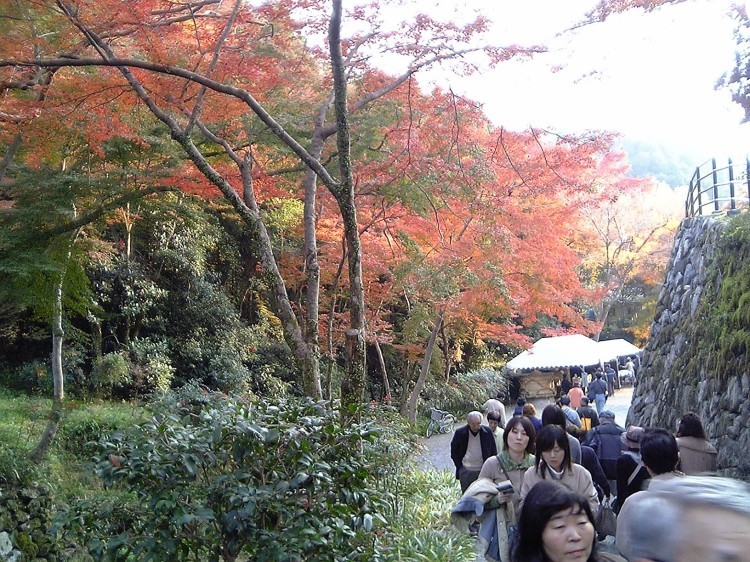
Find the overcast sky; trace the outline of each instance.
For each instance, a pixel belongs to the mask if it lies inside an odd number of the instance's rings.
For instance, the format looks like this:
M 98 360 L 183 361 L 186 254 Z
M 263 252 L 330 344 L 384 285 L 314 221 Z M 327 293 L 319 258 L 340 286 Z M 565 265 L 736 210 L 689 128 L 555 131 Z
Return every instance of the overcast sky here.
M 665 7 L 648 14 L 637 10 L 611 17 L 607 22 L 588 26 L 557 36 L 557 32 L 576 23 L 597 2 L 586 0 L 438 0 L 435 9 L 456 19 L 469 18 L 473 8 L 494 20 L 494 35 L 500 45 L 545 43 L 551 52 L 523 61 L 502 63 L 495 69 L 473 77 L 449 78 L 433 75 L 429 79 L 483 103 L 487 114 L 497 124 L 512 129 L 521 129 L 533 125 L 564 131 L 603 129 L 620 131 L 629 139 L 663 144 L 682 152 L 689 151 L 701 162 L 713 156 L 733 155 L 742 157 L 750 148 L 750 125 L 740 125 L 741 109 L 731 102 L 729 92 L 714 90 L 715 83 L 733 64 L 735 47 L 732 36 L 732 22 L 727 15 L 730 0 L 692 0 L 684 4 Z

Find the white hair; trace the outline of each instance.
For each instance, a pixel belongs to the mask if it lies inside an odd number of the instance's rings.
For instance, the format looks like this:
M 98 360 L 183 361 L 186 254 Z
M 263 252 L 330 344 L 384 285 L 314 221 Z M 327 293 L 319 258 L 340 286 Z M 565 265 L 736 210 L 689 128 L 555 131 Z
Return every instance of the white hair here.
M 705 476 L 684 476 L 661 481 L 653 480 L 647 491 L 638 492 L 626 499 L 618 516 L 616 539 L 616 547 L 627 560 L 641 558 L 672 562 L 677 562 L 676 558 L 679 546 L 684 540 L 683 515 L 687 507 L 710 507 L 723 509 L 750 516 L 750 487 L 747 483 L 729 478 Z
M 473 419 L 477 419 L 481 422 L 483 416 L 482 416 L 481 412 L 477 411 L 472 411 L 468 413 L 466 418 L 467 422 L 469 422 Z

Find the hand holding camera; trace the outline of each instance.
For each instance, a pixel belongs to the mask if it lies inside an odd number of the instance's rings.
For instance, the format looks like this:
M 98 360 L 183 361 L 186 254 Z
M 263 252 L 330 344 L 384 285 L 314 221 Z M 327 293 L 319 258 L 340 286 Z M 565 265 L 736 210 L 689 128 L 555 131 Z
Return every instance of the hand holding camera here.
M 514 488 L 512 483 L 510 480 L 506 480 L 496 485 L 496 488 L 499 494 L 510 495 L 514 494 Z

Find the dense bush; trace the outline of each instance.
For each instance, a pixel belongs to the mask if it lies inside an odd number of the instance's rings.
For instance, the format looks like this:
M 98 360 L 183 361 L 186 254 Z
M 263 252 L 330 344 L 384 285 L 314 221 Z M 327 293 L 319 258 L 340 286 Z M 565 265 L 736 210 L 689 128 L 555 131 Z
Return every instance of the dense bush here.
M 113 387 L 126 385 L 130 380 L 130 368 L 127 359 L 123 353 L 109 353 L 104 355 L 94 363 L 91 377 L 93 386 L 98 390 L 97 394 L 105 395 L 109 396 Z
M 232 559 L 240 555 L 259 562 L 289 560 L 371 560 L 374 546 L 374 529 L 384 523 L 381 514 L 387 494 L 372 489 L 370 459 L 380 458 L 387 465 L 384 448 L 374 444 L 378 435 L 372 422 L 341 427 L 337 413 L 309 399 L 250 402 L 201 391 L 191 396 L 168 395 L 153 407 L 150 419 L 130 430 L 118 432 L 105 443 L 96 470 L 105 485 L 124 492 L 131 500 L 121 504 L 117 519 L 100 517 L 111 508 L 104 501 L 93 505 L 89 500 L 73 504 L 60 523 L 61 533 L 78 534 L 92 552 L 107 559 L 125 560 L 132 556 L 145 560 Z
M 473 410 L 481 410 L 481 406 L 488 398 L 493 397 L 498 391 L 507 389 L 507 383 L 505 378 L 498 370 L 488 367 L 464 373 L 457 374 L 450 383 L 430 381 L 423 394 L 430 399 L 423 401 L 422 415 L 429 416 L 430 406 L 449 411 L 460 417 Z

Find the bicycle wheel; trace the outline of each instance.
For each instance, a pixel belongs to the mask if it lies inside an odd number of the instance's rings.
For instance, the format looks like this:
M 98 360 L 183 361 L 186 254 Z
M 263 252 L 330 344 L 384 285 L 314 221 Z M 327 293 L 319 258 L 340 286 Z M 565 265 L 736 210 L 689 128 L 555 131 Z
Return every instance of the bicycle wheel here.
M 426 429 L 426 438 L 428 438 L 433 434 L 434 434 L 437 428 L 436 424 L 438 423 L 434 420 L 430 420 Z
M 453 415 L 447 414 L 441 422 L 440 427 L 440 432 L 444 434 L 452 433 L 454 430 L 456 419 Z

